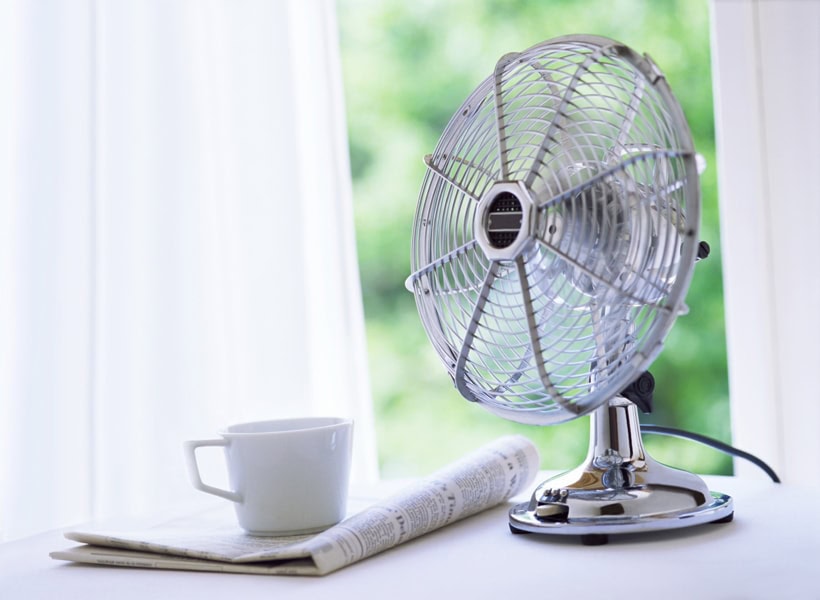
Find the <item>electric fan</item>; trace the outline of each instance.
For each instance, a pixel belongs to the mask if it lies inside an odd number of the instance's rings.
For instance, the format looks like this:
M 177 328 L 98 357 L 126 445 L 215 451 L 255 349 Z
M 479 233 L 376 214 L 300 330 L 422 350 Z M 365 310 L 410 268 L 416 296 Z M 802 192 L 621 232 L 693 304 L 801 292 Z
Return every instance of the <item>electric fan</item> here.
M 412 273 L 405 285 L 413 292 L 426 333 L 462 396 L 502 417 L 526 424 L 553 425 L 591 412 L 590 452 L 581 467 L 540 484 L 529 501 L 509 511 L 512 532 L 580 535 L 585 544 L 604 543 L 610 534 L 658 530 L 732 519 L 732 498 L 710 490 L 698 476 L 656 463 L 643 449 L 636 403 L 646 409 L 655 382 L 646 370 L 657 355 L 676 317 L 686 311 L 684 299 L 698 255 L 700 207 L 698 164 L 688 125 L 660 70 L 650 58 L 608 38 L 582 35 L 552 39 L 520 53 L 506 54 L 452 117 L 427 165 L 415 216 L 412 241 Z

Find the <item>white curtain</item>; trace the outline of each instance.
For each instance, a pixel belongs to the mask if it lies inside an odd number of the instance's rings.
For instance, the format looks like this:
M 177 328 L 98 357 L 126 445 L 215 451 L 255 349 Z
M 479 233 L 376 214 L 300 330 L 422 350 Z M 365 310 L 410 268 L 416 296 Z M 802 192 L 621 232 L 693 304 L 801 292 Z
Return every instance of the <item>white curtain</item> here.
M 784 481 L 820 489 L 820 479 L 813 475 L 820 446 L 820 403 L 817 398 L 820 385 L 820 181 L 818 177 L 818 141 L 820 137 L 820 2 L 797 0 L 712 0 L 713 53 L 721 217 L 721 237 L 724 268 L 727 336 L 734 442 L 770 462 Z M 739 473 L 760 476 L 760 471 L 740 463 Z
M 183 439 L 213 436 L 221 425 L 244 420 L 316 414 L 349 415 L 356 419 L 354 478 L 375 478 L 375 450 L 364 347 L 363 318 L 353 239 L 349 174 L 333 3 L 328 0 L 222 0 L 0 1 L 0 537 L 6 539 L 91 518 L 150 511 L 197 501 L 187 482 L 179 444 Z M 210 468 L 213 478 L 220 477 L 219 456 Z

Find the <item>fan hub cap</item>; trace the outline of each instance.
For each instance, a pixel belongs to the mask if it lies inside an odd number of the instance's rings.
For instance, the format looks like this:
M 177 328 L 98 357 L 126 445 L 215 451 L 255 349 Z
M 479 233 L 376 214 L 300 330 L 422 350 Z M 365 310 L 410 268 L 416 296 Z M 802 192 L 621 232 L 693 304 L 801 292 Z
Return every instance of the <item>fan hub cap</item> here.
M 513 260 L 522 253 L 532 238 L 530 228 L 531 214 L 533 210 L 533 202 L 529 192 L 522 182 L 497 182 L 491 186 L 481 199 L 475 217 L 474 228 L 478 244 L 490 260 Z

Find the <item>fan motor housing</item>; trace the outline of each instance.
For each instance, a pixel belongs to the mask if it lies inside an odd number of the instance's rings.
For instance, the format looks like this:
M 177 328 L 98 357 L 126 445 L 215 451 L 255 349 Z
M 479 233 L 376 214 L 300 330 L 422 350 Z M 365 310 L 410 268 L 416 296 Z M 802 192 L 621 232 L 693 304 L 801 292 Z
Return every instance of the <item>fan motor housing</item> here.
M 534 205 L 530 194 L 523 182 L 497 182 L 491 186 L 481 199 L 475 214 L 474 230 L 476 239 L 487 257 L 492 260 L 514 260 L 523 250 L 531 239 L 530 223 Z

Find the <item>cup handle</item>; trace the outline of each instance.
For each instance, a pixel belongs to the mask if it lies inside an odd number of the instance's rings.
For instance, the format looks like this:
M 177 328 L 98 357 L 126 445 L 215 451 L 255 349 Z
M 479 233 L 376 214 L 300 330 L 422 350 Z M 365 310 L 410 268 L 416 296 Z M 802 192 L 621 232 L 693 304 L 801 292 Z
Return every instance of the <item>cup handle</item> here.
M 212 486 L 206 484 L 202 481 L 196 457 L 196 450 L 198 447 L 213 446 L 219 446 L 223 447 L 227 445 L 228 441 L 224 439 L 214 439 L 210 440 L 193 440 L 183 442 L 183 446 L 189 478 L 193 487 L 200 491 L 218 496 L 234 502 L 242 503 L 242 496 L 236 492 L 225 490 Z

